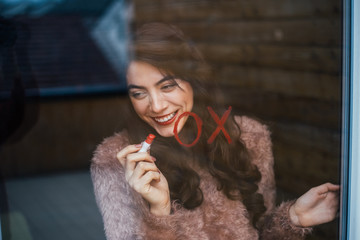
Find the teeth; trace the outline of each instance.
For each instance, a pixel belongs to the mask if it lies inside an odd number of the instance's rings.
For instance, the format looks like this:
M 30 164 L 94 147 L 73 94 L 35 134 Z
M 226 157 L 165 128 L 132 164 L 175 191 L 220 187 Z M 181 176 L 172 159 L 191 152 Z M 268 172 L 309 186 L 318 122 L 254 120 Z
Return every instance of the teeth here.
M 175 112 L 173 113 L 172 113 L 164 117 L 160 118 L 154 118 L 156 121 L 161 123 L 166 122 L 173 118 L 174 117 L 176 112 Z

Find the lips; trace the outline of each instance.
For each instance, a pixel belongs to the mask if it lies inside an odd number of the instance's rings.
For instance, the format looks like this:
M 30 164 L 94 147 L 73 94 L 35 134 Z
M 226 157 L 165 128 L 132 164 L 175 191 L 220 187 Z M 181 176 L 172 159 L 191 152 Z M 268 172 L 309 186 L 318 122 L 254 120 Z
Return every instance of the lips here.
M 176 111 L 174 112 L 163 116 L 157 117 L 153 117 L 152 119 L 158 124 L 163 125 L 167 125 L 172 123 L 176 118 L 175 116 L 176 116 L 178 111 Z

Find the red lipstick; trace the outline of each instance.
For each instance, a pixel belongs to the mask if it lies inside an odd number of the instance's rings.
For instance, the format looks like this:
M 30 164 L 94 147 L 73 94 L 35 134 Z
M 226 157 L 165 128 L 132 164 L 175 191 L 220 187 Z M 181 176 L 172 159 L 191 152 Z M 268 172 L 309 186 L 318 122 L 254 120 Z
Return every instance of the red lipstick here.
M 175 121 L 176 117 L 177 119 L 178 111 L 176 111 L 175 115 L 170 119 L 168 121 L 162 122 L 156 121 L 154 117 L 153 118 L 154 122 L 160 125 L 168 125 Z M 162 117 L 158 117 L 156 118 L 160 118 Z

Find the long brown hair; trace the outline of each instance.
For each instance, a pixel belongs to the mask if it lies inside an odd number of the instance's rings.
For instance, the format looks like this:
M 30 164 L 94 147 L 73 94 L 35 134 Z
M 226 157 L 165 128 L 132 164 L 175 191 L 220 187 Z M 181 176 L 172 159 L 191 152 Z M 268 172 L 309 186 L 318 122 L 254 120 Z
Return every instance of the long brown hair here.
M 155 67 L 164 74 L 187 81 L 191 84 L 194 94 L 194 105 L 192 111 L 198 115 L 204 122 L 202 129 L 202 136 L 195 146 L 190 148 L 180 145 L 174 137 L 164 137 L 158 136 L 151 147 L 151 152 L 157 160 L 156 164 L 168 181 L 171 199 L 179 202 L 187 209 L 197 208 L 203 202 L 203 195 L 200 187 L 200 177 L 196 171 L 199 167 L 208 171 L 218 181 L 218 190 L 223 192 L 229 199 L 242 201 L 249 213 L 250 220 L 254 226 L 260 217 L 265 211 L 263 196 L 257 192 L 261 175 L 256 166 L 252 164 L 249 154 L 244 144 L 240 139 L 241 131 L 235 121 L 234 116 L 230 116 L 224 124 L 233 142 L 229 144 L 223 134 L 218 134 L 213 143 L 208 145 L 207 141 L 217 126 L 207 110 L 207 106 L 211 106 L 220 117 L 226 108 L 218 106 L 218 102 L 214 99 L 215 93 L 207 82 L 210 76 L 210 69 L 204 60 L 201 54 L 193 44 L 185 38 L 182 32 L 174 26 L 161 23 L 150 23 L 144 25 L 137 31 L 131 48 L 132 60 L 145 62 Z M 138 118 L 129 101 L 129 113 L 127 129 L 131 143 L 139 143 L 145 138 L 147 134 L 154 131 L 150 126 Z M 180 138 L 187 142 L 192 142 L 197 136 L 197 126 L 193 118 L 188 118 L 185 125 L 179 134 Z

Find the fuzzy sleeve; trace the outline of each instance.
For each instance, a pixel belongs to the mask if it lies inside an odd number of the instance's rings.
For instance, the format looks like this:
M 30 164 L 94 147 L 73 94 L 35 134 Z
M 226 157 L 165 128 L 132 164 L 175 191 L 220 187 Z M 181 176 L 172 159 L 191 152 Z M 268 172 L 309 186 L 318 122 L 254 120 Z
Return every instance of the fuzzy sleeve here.
M 259 183 L 259 191 L 263 196 L 265 205 L 267 209 L 266 212 L 261 220 L 260 226 L 260 239 L 266 240 L 269 239 L 304 239 L 306 235 L 311 232 L 311 228 L 304 228 L 293 225 L 288 212 L 290 207 L 295 201 L 284 202 L 278 207 L 275 206 L 276 190 L 274 172 L 273 167 L 274 163 L 270 133 L 266 126 L 248 117 L 235 117 L 237 123 L 238 123 L 241 130 L 241 138 L 247 147 L 252 158 L 253 163 L 257 166 L 262 176 L 261 180 Z
M 125 138 L 120 134 L 104 140 L 102 144 L 98 146 L 93 157 L 91 165 L 91 175 L 97 204 L 103 218 L 105 233 L 108 240 L 125 239 L 141 239 L 139 236 L 140 216 L 140 212 L 134 210 L 135 204 L 132 200 L 132 193 L 123 178 L 123 170 L 120 163 L 116 161 L 116 153 L 127 144 Z
M 185 236 L 197 236 L 201 239 L 197 231 L 202 227 L 201 223 L 192 221 L 194 213 L 185 210 L 172 201 L 172 214 L 169 216 L 155 216 L 150 213 L 148 205 L 138 193 L 133 190 L 125 180 L 123 168 L 116 158 L 116 153 L 129 144 L 124 136 L 123 132 L 107 139 L 98 147 L 92 160 L 91 169 L 91 173 L 94 189 L 97 204 L 103 218 L 105 233 L 108 240 L 129 239 L 167 239 L 178 239 L 183 237 L 184 232 L 179 229 L 188 229 Z M 191 219 L 188 221 L 182 221 L 185 219 Z

